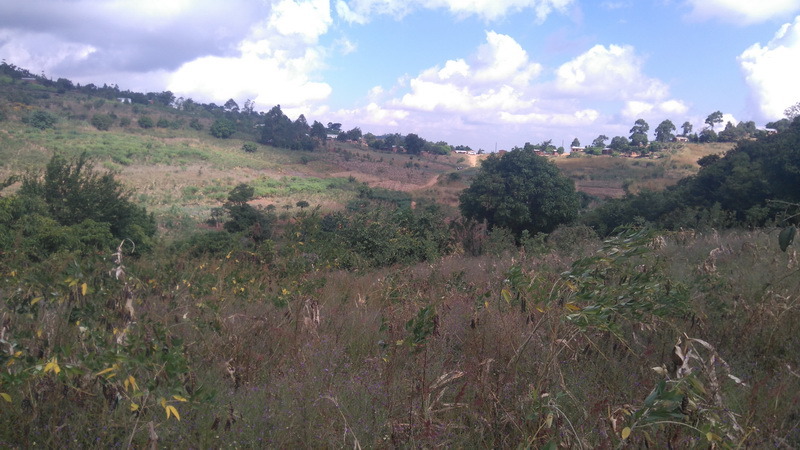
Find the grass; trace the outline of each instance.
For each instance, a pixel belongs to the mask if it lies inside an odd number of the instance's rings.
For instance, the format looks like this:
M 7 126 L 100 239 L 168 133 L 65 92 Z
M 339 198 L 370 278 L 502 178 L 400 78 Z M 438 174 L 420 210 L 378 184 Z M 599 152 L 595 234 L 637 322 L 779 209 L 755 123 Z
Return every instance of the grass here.
M 792 326 L 799 318 L 797 268 L 787 269 L 790 256 L 777 251 L 775 231 L 667 237 L 654 255 L 662 276 L 688 289 L 690 313 L 624 323 L 618 336 L 594 327 L 583 331 L 567 318 L 572 310 L 548 299 L 574 260 L 592 254 L 602 244 L 587 237 L 568 254 L 550 247 L 534 255 L 509 250 L 505 257 L 453 255 L 432 263 L 357 273 L 321 270 L 287 278 L 265 268 L 247 252 L 196 258 L 166 253 L 127 263 L 129 275 L 139 280 L 133 289 L 136 310 L 144 331 L 162 326 L 183 343 L 192 385 L 182 380 L 176 393 L 190 400 L 176 405 L 182 420 L 168 419 L 156 401 L 142 416 L 132 415 L 125 397 L 115 411 L 104 405 L 102 396 L 79 399 L 54 387 L 51 375 L 36 375 L 35 391 L 47 396 L 30 419 L 22 400 L 31 394 L 11 390 L 12 400 L 0 414 L 2 443 L 21 445 L 55 445 L 67 439 L 80 445 L 118 446 L 130 438 L 137 447 L 147 444 L 146 422 L 154 421 L 161 445 L 197 446 L 337 447 L 354 446 L 540 447 L 552 441 L 568 447 L 641 446 L 707 446 L 706 433 L 664 424 L 636 426 L 627 441 L 621 438 L 622 427 L 634 424 L 623 411 L 637 411 L 662 377 L 650 368 L 669 364 L 675 340 L 686 335 L 708 342 L 746 387 L 725 378 L 710 382 L 706 366 L 697 365 L 697 381 L 708 391 L 687 423 L 745 447 L 796 446 L 800 379 L 796 374 L 800 344 Z M 410 326 L 424 307 L 433 310 L 429 331 L 416 335 Z M 88 279 L 90 296 L 100 299 L 108 276 L 99 271 Z M 67 339 L 80 325 L 65 322 L 49 339 Z M 742 431 L 712 418 L 732 410 Z M 713 272 L 702 268 L 714 248 L 720 248 Z M 528 280 L 522 285 L 508 284 L 515 266 Z M 80 400 L 85 415 L 60 415 L 56 411 L 73 409 Z M 513 294 L 518 288 L 530 307 L 523 313 Z M 12 317 L 7 329 L 17 331 L 28 318 Z M 80 363 L 75 354 L 59 353 L 62 364 Z M 4 287 L 18 286 L 21 280 L 5 274 Z M 709 386 L 718 386 L 721 405 L 716 404 Z M 99 393 L 100 385 L 85 385 L 82 390 Z M 34 320 L 46 327 L 49 312 Z M 45 361 L 60 350 L 46 347 Z M 96 325 L 87 320 L 84 324 L 92 334 Z M 146 373 L 136 375 L 144 386 Z

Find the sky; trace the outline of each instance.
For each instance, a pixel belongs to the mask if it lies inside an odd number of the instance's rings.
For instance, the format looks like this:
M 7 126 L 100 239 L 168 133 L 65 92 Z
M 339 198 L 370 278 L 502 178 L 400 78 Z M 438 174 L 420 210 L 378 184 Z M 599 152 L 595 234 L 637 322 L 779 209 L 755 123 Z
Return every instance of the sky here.
M 415 133 L 426 139 L 491 151 L 550 140 L 567 148 L 575 137 L 585 146 L 599 135 L 626 137 L 637 118 L 646 119 L 652 132 L 666 118 L 679 127 L 688 120 L 699 133 L 708 114 L 722 110 L 725 122 L 755 121 L 758 127 L 783 117 L 783 110 L 800 101 L 800 0 L 386 0 L 1 0 L 0 5 L 0 59 L 53 79 L 64 77 L 83 84 L 116 84 L 122 89 L 145 92 L 171 91 L 177 96 L 220 105 L 232 98 L 242 106 L 247 99 L 254 101 L 257 110 L 267 111 L 277 104 L 292 120 L 303 113 L 308 121 L 339 122 L 345 131 L 358 126 L 365 133 Z

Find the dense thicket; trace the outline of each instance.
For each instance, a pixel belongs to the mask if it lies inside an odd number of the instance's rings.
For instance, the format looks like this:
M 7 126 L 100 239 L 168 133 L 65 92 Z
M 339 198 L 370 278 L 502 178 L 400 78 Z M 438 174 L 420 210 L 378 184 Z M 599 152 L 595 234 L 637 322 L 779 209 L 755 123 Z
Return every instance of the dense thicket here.
M 699 160 L 701 168 L 697 175 L 685 178 L 676 185 L 661 192 L 644 192 L 608 202 L 584 217 L 584 221 L 601 233 L 606 234 L 618 226 L 637 221 L 647 221 L 665 229 L 740 226 L 761 226 L 772 221 L 780 221 L 787 202 L 792 203 L 800 202 L 800 120 L 796 119 L 785 131 L 753 140 L 741 141 L 722 157 L 714 155 Z

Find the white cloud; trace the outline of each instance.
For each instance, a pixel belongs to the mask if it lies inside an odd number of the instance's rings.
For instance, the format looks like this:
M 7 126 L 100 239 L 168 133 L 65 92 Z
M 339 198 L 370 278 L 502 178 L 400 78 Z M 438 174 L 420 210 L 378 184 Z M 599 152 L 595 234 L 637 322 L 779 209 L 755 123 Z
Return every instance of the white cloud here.
M 724 21 L 744 25 L 763 22 L 771 19 L 787 17 L 800 10 L 800 0 L 762 0 L 758 1 L 746 0 L 687 0 L 686 4 L 693 9 L 687 17 L 694 20 L 718 19 Z
M 739 56 L 738 60 L 753 98 L 765 119 L 774 120 L 782 117 L 784 109 L 800 100 L 800 85 L 797 81 L 797 65 L 800 60 L 800 15 L 792 23 L 788 23 L 782 26 L 771 40 L 763 47 L 757 43 L 748 48 Z
M 534 101 L 527 98 L 525 92 L 531 80 L 541 72 L 541 65 L 531 62 L 526 52 L 515 40 L 508 36 L 489 31 L 486 35 L 487 42 L 480 46 L 476 54 L 469 62 L 463 59 L 446 61 L 443 68 L 435 67 L 426 70 L 408 82 L 411 91 L 398 100 L 393 102 L 396 106 L 425 111 L 447 111 L 468 114 L 483 114 L 487 111 L 501 110 L 508 111 L 516 111 L 530 106 Z
M 338 16 L 348 22 L 362 24 L 369 22 L 372 17 L 378 15 L 387 15 L 400 18 L 417 9 L 446 9 L 458 17 L 475 15 L 486 20 L 496 20 L 509 14 L 527 9 L 532 9 L 538 22 L 542 22 L 554 11 L 565 13 L 574 0 L 429 0 L 336 0 L 336 9 Z
M 305 43 L 316 43 L 319 37 L 326 33 L 332 22 L 329 0 L 282 0 L 273 6 L 271 17 L 268 24 L 283 36 L 298 36 L 303 39 Z
M 668 86 L 659 80 L 645 76 L 642 72 L 642 57 L 636 53 L 632 46 L 611 45 L 607 47 L 600 45 L 596 45 L 585 53 L 564 64 L 557 69 L 556 87 L 563 92 L 602 99 L 627 99 L 644 100 L 663 99 L 668 93 Z

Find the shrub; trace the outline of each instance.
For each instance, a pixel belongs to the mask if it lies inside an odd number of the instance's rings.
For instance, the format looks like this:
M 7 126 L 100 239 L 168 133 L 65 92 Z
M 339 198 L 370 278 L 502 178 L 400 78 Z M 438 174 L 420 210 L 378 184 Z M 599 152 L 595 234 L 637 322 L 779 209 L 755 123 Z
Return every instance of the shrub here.
M 116 240 L 129 239 L 134 242 L 138 251 L 147 248 L 156 230 L 154 218 L 146 213 L 145 209 L 134 204 L 129 200 L 130 194 L 114 177 L 113 172 L 99 173 L 95 171 L 84 153 L 74 162 L 57 153 L 50 161 L 42 175 L 31 174 L 25 177 L 19 192 L 20 197 L 33 204 L 43 203 L 45 214 L 59 225 L 68 227 L 83 224 L 81 229 L 91 230 L 94 235 L 99 226 L 107 226 L 111 234 Z M 100 225 L 95 226 L 86 221 L 92 221 Z M 91 243 L 99 240 L 92 238 Z
M 156 125 L 159 128 L 169 128 L 170 126 L 170 122 L 168 119 L 161 117 L 163 118 L 159 118 Z
M 91 124 L 96 128 L 101 131 L 105 131 L 109 130 L 114 121 L 114 120 L 110 115 L 104 114 L 95 114 L 91 120 Z
M 252 143 L 246 143 L 242 145 L 242 150 L 249 153 L 253 153 L 257 151 L 257 145 Z
M 27 118 L 22 121 L 34 127 L 42 130 L 54 127 L 57 120 L 55 116 L 45 111 L 41 110 L 37 110 L 30 114 Z
M 131 122 L 131 119 L 128 117 L 122 117 L 120 120 L 120 124 L 118 124 L 122 127 L 126 127 L 130 126 Z
M 189 127 L 191 128 L 199 131 L 203 129 L 203 126 L 201 122 L 197 118 L 193 118 L 189 123 Z
M 154 123 L 153 119 L 148 116 L 141 116 L 138 120 L 138 124 L 141 128 L 148 129 L 153 127 Z
M 229 120 L 225 119 L 217 119 L 212 125 L 210 129 L 210 133 L 213 137 L 224 139 L 228 138 L 234 134 L 235 130 L 235 124 Z

